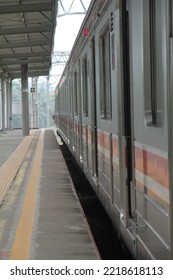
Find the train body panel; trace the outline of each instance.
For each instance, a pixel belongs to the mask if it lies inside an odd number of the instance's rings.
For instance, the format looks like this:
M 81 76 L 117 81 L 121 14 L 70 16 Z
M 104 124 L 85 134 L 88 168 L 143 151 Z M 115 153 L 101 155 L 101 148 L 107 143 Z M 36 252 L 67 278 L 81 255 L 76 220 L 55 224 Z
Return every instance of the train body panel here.
M 146 249 L 155 258 L 169 258 L 169 185 L 168 162 L 168 155 L 167 116 L 166 101 L 168 91 L 167 84 L 167 79 L 168 75 L 166 67 L 167 63 L 166 50 L 167 46 L 166 9 L 166 1 L 157 1 L 157 5 L 152 4 L 151 1 L 129 1 L 129 16 L 131 20 L 130 41 L 131 57 L 131 72 L 133 103 L 134 143 L 134 153 L 135 171 L 134 175 L 136 192 L 137 237 L 137 250 L 141 251 L 141 247 L 145 243 Z M 155 17 L 155 25 L 151 22 L 152 12 Z M 152 43 L 151 35 L 155 37 Z
M 77 37 L 68 62 L 65 68 L 61 81 L 57 87 L 57 93 L 55 109 L 55 120 L 58 130 L 80 167 L 86 175 L 95 191 L 119 232 L 136 259 L 172 259 L 172 232 L 173 224 L 171 220 L 173 208 L 171 204 L 172 200 L 170 195 L 173 191 L 171 185 L 171 168 L 173 168 L 173 162 L 168 153 L 171 148 L 171 133 L 168 129 L 171 125 L 171 111 L 173 107 L 167 100 L 172 100 L 170 96 L 170 70 L 169 33 L 170 1 L 140 0 L 110 0 L 106 1 L 94 0 L 91 4 L 88 12 Z M 84 36 L 83 29 L 88 27 L 88 35 Z

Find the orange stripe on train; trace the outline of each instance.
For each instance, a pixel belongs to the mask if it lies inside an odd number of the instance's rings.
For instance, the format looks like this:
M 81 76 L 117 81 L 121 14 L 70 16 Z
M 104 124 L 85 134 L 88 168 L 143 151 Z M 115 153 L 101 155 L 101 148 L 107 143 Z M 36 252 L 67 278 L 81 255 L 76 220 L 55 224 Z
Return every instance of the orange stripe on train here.
M 151 178 L 163 186 L 167 188 L 169 188 L 169 180 L 168 163 L 168 159 L 162 157 L 151 152 L 145 150 L 141 148 L 135 146 L 134 148 L 135 164 L 135 168 Z

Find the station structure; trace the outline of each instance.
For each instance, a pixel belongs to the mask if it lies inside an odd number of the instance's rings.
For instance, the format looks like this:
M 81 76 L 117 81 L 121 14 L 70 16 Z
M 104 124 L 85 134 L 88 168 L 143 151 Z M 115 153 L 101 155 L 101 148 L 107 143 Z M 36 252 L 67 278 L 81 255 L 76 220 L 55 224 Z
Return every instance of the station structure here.
M 23 135 L 29 135 L 29 115 L 28 92 L 28 77 L 34 77 L 46 75 L 49 75 L 49 71 L 51 66 L 51 57 L 53 49 L 56 24 L 56 19 L 58 4 L 57 0 L 32 0 L 28 1 L 24 0 L 7 0 L 5 1 L 0 1 L 0 58 L 1 94 L 1 104 L 0 124 L 2 130 L 9 129 L 11 128 L 12 114 L 12 80 L 16 78 L 21 78 L 22 92 L 22 105 L 23 127 Z
M 55 31 L 56 27 L 56 21 L 57 17 L 61 17 L 66 15 L 85 14 L 86 12 L 85 4 L 83 0 L 29 0 L 7 0 L 5 1 L 0 1 L 0 131 L 4 131 L 12 128 L 12 81 L 17 78 L 21 78 L 22 98 L 22 123 L 23 135 L 29 135 L 29 116 L 28 87 L 28 77 L 32 77 L 32 105 L 37 97 L 36 95 L 37 81 L 39 76 L 46 76 L 48 81 L 51 67 L 58 64 L 65 64 L 69 56 L 69 52 L 62 51 L 60 52 L 53 52 Z M 32 109 L 32 128 L 38 127 L 38 116 L 37 109 L 33 104 Z M 76 10 L 76 2 L 78 7 Z

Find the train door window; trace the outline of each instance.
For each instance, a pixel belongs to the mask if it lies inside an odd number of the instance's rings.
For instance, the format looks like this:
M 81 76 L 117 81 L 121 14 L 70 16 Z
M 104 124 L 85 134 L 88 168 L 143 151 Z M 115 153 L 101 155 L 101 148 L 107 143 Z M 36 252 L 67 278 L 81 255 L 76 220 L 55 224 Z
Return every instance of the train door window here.
M 109 26 L 108 24 L 101 33 L 99 39 L 99 50 L 100 70 L 100 110 L 101 118 L 106 119 L 111 119 L 112 112 L 111 107 L 111 87 L 110 58 L 110 37 Z
M 83 114 L 86 118 L 88 115 L 88 81 L 87 83 L 88 79 L 88 70 L 87 57 L 86 55 L 83 59 L 82 64 L 82 73 L 83 89 Z
M 163 69 L 162 64 L 162 48 L 163 44 L 162 35 L 162 9 L 161 4 L 162 0 L 149 0 L 148 11 L 148 24 L 145 25 L 145 29 L 147 25 L 148 31 L 146 28 L 144 31 L 144 37 L 148 45 L 148 49 L 145 54 L 145 61 L 147 66 L 145 71 L 147 86 L 145 89 L 145 94 L 144 98 L 145 104 L 145 121 L 147 126 L 151 126 L 160 127 L 162 126 L 163 114 L 163 77 L 162 73 Z M 144 6 L 146 3 L 144 0 Z
M 72 82 L 73 78 L 72 80 L 73 74 L 73 72 L 70 77 L 70 94 L 71 92 L 70 97 L 71 101 L 70 99 L 71 109 L 71 117 L 74 117 L 74 108 L 73 99 L 74 101 L 73 94 L 74 90 L 72 84 Z
M 74 106 L 75 116 L 78 116 L 78 76 L 77 72 L 74 72 Z

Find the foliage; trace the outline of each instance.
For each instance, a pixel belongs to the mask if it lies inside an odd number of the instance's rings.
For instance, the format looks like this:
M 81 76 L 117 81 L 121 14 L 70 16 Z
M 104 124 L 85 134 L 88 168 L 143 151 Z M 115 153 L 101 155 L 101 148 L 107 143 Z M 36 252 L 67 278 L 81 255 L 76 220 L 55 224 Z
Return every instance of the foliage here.
M 13 79 L 12 88 L 12 102 L 21 102 L 21 80 L 19 79 L 15 79 L 14 81 Z
M 52 117 L 54 113 L 54 109 L 55 99 L 54 95 L 50 94 L 50 92 L 47 96 L 47 81 L 46 77 L 39 77 L 38 82 L 38 109 L 39 123 L 39 127 L 41 128 L 54 125 L 54 121 L 53 121 Z M 15 102 L 22 103 L 21 94 L 21 80 L 16 78 L 13 82 L 12 89 L 12 102 Z M 30 90 L 31 86 L 31 81 L 29 78 L 28 94 L 29 92 L 29 103 L 31 104 L 32 97 L 31 94 Z M 53 91 L 50 87 L 49 92 Z M 48 112 L 48 117 L 47 115 Z
M 40 128 L 54 125 L 54 120 L 53 122 L 52 117 L 54 113 L 54 111 L 55 97 L 50 94 L 50 90 L 49 88 L 49 93 L 47 96 L 47 79 L 44 77 L 40 77 L 38 81 L 38 101 L 39 119 L 39 126 Z

